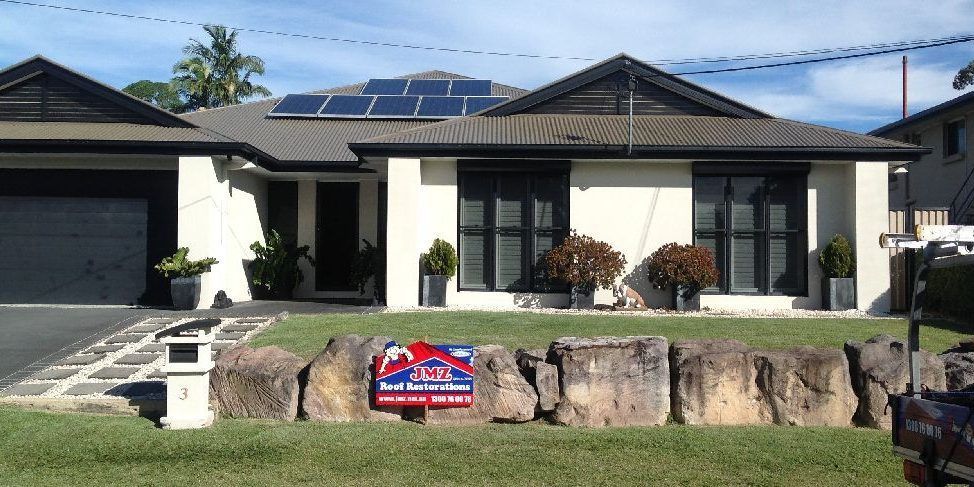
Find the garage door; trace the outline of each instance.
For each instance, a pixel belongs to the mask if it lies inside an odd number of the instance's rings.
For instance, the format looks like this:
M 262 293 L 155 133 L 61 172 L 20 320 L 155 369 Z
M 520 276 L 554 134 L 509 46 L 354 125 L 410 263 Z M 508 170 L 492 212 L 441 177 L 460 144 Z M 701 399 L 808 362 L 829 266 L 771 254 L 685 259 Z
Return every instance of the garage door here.
M 142 199 L 31 197 L 0 197 L 0 303 L 89 304 L 134 304 L 145 290 L 147 268 L 146 253 L 147 201 Z

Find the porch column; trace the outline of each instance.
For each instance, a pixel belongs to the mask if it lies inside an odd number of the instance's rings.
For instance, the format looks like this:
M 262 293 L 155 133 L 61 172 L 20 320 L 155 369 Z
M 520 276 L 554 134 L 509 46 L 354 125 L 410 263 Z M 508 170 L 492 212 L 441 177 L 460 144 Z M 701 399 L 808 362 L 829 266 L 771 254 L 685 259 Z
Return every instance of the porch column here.
M 202 286 L 199 307 L 208 309 L 217 290 L 222 288 L 224 266 L 228 265 L 224 250 L 223 231 L 228 210 L 225 199 L 228 192 L 228 180 L 223 163 L 217 158 L 205 156 L 180 156 L 178 164 L 177 227 L 177 247 L 189 247 L 189 259 L 196 260 L 207 257 L 215 257 L 220 263 L 212 267 L 211 272 L 202 275 Z
M 853 202 L 849 209 L 853 212 L 854 231 L 849 237 L 852 241 L 857 262 L 856 277 L 856 294 L 857 308 L 861 310 L 888 312 L 890 308 L 890 288 L 889 251 L 879 247 L 878 241 L 880 234 L 888 231 L 888 187 L 887 164 L 883 162 L 857 162 L 850 165 L 848 169 Z
M 404 158 L 389 158 L 388 163 L 387 251 L 387 271 L 386 298 L 388 306 L 414 306 L 418 305 L 419 287 L 419 262 L 418 239 L 419 203 L 421 183 L 420 159 Z

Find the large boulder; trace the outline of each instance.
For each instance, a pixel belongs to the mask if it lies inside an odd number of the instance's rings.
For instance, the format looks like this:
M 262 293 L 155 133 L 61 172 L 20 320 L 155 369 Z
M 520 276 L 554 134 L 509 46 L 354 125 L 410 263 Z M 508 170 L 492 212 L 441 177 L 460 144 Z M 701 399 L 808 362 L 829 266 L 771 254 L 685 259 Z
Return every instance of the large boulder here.
M 680 423 L 691 424 L 727 425 L 765 423 L 771 422 L 766 408 L 762 408 L 764 397 L 756 383 L 753 356 L 749 347 L 742 342 L 729 340 L 687 340 L 675 342 L 671 348 L 670 355 L 673 385 L 672 390 L 672 408 L 674 419 Z
M 366 337 L 355 335 L 348 335 L 331 338 L 325 348 L 309 365 L 307 376 L 307 383 L 301 405 L 305 415 L 308 419 L 316 421 L 389 421 L 401 419 L 401 408 L 379 408 L 374 405 L 372 393 L 373 381 L 373 357 L 381 355 L 387 342 L 392 341 L 391 337 L 379 336 Z
M 946 375 L 946 387 L 948 391 L 958 391 L 966 388 L 974 383 L 974 353 L 970 352 L 961 352 L 949 351 L 938 356 L 944 363 Z
M 558 371 L 557 366 L 545 362 L 547 350 L 528 350 L 520 349 L 515 352 L 515 360 L 523 376 L 534 388 L 539 398 L 535 411 L 540 414 L 553 411 L 557 405 L 560 394 Z
M 855 420 L 859 425 L 891 430 L 891 415 L 887 406 L 888 394 L 904 393 L 909 379 L 908 351 L 905 343 L 890 335 L 880 335 L 863 342 L 847 341 L 844 348 L 849 361 L 852 385 L 855 392 L 859 399 Z M 921 383 L 934 390 L 944 390 L 946 386 L 944 362 L 932 353 L 920 350 L 921 368 Z
M 763 405 L 768 408 L 772 421 L 776 424 L 806 426 L 850 426 L 857 406 L 857 399 L 851 386 L 849 364 L 843 351 L 836 349 L 818 349 L 811 347 L 800 347 L 786 351 L 767 351 L 755 352 L 754 361 L 757 388 L 762 392 L 765 400 Z
M 294 354 L 273 346 L 254 349 L 244 345 L 227 350 L 219 356 L 210 375 L 210 397 L 218 403 L 220 414 L 228 417 L 294 420 L 298 414 L 300 386 L 298 377 L 308 363 Z
M 534 418 L 538 397 L 534 389 L 521 374 L 513 357 L 504 347 L 496 345 L 483 345 L 474 348 L 474 397 L 472 406 L 461 408 L 430 408 L 423 419 L 423 409 L 417 407 L 407 408 L 407 414 L 410 418 L 423 421 L 427 424 L 479 424 L 491 422 L 514 423 L 530 421 Z
M 575 426 L 661 425 L 665 423 L 670 409 L 670 381 L 667 340 L 662 337 L 643 336 L 639 337 L 559 338 L 550 345 L 547 360 L 558 367 L 561 380 L 561 398 L 551 418 L 556 423 Z

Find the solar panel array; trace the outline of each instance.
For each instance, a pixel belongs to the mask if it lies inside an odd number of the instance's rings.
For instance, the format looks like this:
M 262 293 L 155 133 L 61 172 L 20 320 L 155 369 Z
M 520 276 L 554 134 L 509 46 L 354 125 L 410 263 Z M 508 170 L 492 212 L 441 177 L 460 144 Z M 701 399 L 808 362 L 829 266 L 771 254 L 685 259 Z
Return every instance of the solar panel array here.
M 369 79 L 359 95 L 288 94 L 268 113 L 268 117 L 346 118 L 444 119 L 469 115 L 507 101 L 509 97 L 492 95 L 492 80 L 462 79 L 458 80 L 442 79 Z

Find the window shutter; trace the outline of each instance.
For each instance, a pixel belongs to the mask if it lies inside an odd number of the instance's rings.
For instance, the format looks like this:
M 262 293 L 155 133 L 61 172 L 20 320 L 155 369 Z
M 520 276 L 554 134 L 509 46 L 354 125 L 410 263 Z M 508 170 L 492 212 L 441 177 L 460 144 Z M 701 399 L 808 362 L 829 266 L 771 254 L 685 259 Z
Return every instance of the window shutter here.
M 489 254 L 487 247 L 486 231 L 482 230 L 464 230 L 460 237 L 461 258 L 460 265 L 460 284 L 462 288 L 479 289 L 487 289 L 488 284 Z

